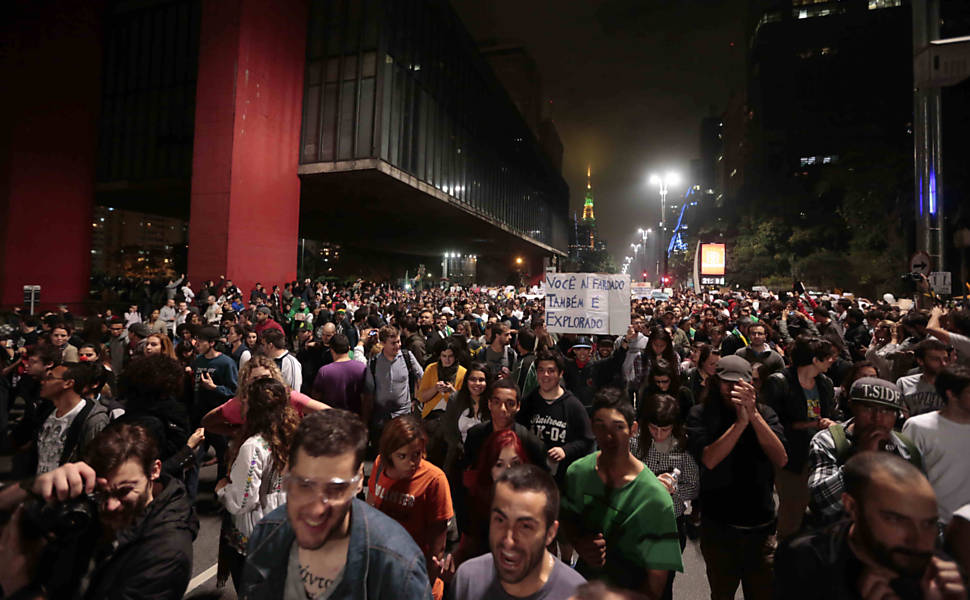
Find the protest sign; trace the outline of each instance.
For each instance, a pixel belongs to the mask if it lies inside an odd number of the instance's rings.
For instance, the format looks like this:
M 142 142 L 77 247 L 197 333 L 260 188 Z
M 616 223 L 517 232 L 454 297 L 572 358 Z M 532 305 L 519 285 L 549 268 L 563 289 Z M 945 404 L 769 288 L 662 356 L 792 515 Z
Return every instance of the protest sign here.
M 630 322 L 630 307 L 631 295 L 629 275 L 620 275 L 585 273 L 547 273 L 545 280 L 545 318 L 548 331 L 558 333 L 625 335 Z
M 632 297 L 639 298 L 646 298 L 651 296 L 652 286 L 650 282 L 632 282 L 631 287 Z

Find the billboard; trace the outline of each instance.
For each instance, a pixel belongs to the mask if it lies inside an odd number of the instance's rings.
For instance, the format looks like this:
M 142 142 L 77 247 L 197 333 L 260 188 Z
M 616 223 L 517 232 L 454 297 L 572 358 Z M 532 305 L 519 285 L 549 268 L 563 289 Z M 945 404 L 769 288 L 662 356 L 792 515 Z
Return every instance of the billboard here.
M 725 269 L 726 257 L 724 244 L 714 243 L 701 244 L 700 251 L 701 258 L 700 265 L 700 276 L 721 276 L 725 275 Z

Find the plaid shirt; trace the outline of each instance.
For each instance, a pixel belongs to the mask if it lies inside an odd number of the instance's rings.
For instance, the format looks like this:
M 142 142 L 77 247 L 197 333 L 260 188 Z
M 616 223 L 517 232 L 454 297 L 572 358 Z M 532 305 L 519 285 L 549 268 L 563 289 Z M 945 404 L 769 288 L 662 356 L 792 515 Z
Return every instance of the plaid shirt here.
M 811 440 L 808 458 L 811 470 L 808 482 L 809 494 L 809 506 L 813 515 L 817 520 L 817 525 L 824 525 L 838 520 L 845 515 L 841 497 L 844 491 L 844 482 L 842 474 L 842 468 L 846 460 L 850 457 L 855 446 L 855 439 L 849 429 L 852 419 L 842 424 L 846 431 L 846 436 L 850 450 L 839 457 L 832 434 L 828 429 L 820 430 Z M 894 430 L 893 435 L 892 451 L 905 460 L 909 461 L 911 457 L 905 445 Z
M 658 449 L 655 444 L 651 444 L 644 457 L 642 448 L 640 444 L 640 433 L 630 437 L 630 452 L 657 476 L 663 473 L 673 473 L 674 468 L 681 470 L 676 490 L 672 495 L 676 517 L 680 517 L 684 512 L 686 507 L 686 502 L 697 498 L 699 491 L 699 470 L 696 462 L 692 456 L 685 451 L 664 452 Z

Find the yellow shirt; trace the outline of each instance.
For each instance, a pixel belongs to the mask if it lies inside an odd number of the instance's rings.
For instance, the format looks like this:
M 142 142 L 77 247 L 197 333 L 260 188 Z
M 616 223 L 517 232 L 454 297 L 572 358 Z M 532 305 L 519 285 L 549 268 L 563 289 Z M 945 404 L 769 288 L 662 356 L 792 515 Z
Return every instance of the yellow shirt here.
M 419 396 L 423 390 L 433 389 L 439 380 L 437 371 L 439 363 L 435 362 L 428 365 L 420 382 L 418 388 Z M 425 403 L 422 412 L 422 418 L 426 418 L 437 406 L 442 400 L 447 401 L 447 396 L 441 393 L 437 393 L 432 399 Z M 457 391 L 461 388 L 466 370 L 463 366 L 459 365 L 457 369 L 454 386 Z

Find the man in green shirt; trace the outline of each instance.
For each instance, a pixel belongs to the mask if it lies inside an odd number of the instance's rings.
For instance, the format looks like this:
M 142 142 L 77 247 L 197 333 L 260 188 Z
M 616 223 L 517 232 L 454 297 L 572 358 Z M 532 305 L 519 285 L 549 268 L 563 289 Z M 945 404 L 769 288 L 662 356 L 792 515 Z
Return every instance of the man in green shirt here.
M 574 544 L 580 558 L 578 569 L 587 579 L 602 579 L 612 585 L 641 592 L 654 600 L 662 598 L 669 571 L 683 571 L 675 514 L 671 495 L 653 473 L 629 452 L 629 439 L 637 430 L 634 409 L 619 389 L 605 388 L 597 393 L 593 406 L 593 431 L 600 451 L 575 461 L 567 470 L 560 521 L 566 538 Z

